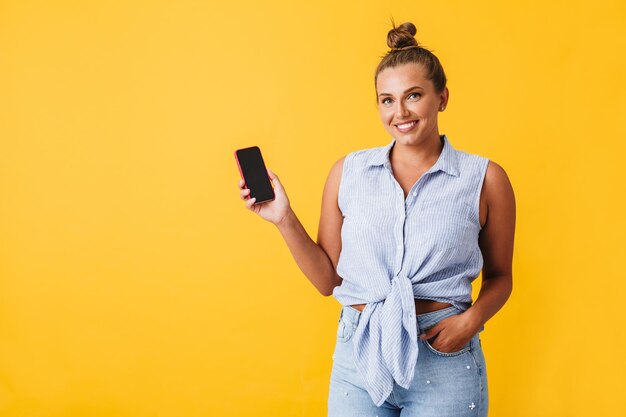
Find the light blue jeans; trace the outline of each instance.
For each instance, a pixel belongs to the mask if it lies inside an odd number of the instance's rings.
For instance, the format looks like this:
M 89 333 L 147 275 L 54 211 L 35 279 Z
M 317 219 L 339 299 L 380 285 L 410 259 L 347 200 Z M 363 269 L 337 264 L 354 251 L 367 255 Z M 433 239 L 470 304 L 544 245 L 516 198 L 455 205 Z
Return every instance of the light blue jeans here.
M 380 407 L 376 406 L 365 389 L 362 379 L 355 366 L 351 339 L 358 322 L 361 313 L 350 306 L 343 306 L 340 315 L 330 381 L 328 404 L 328 417 L 337 417 L 486 417 L 488 410 L 488 390 L 485 358 L 483 354 L 479 332 L 475 334 L 468 344 L 458 351 L 448 353 L 435 350 L 427 340 L 418 339 L 419 350 L 414 379 L 408 390 L 395 384 L 389 397 Z M 446 317 L 462 313 L 462 309 L 453 306 L 439 310 L 417 315 L 418 335 Z

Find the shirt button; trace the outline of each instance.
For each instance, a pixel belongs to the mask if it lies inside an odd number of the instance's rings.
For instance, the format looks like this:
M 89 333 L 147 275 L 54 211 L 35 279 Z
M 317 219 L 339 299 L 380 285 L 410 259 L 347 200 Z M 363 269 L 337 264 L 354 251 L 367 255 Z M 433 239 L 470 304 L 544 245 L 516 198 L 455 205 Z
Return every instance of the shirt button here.
M 413 193 L 413 196 L 416 196 L 417 194 L 417 193 L 415 190 Z

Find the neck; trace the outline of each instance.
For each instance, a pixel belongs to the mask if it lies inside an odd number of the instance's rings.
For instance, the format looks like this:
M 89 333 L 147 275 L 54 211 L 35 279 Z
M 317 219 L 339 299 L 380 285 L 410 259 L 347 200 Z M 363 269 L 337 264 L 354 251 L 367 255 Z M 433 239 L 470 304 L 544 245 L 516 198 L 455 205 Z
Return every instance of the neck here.
M 390 160 L 393 165 L 398 164 L 416 168 L 432 166 L 438 159 L 443 149 L 444 144 L 438 132 L 418 143 L 402 143 L 402 141 L 396 140 L 390 152 Z

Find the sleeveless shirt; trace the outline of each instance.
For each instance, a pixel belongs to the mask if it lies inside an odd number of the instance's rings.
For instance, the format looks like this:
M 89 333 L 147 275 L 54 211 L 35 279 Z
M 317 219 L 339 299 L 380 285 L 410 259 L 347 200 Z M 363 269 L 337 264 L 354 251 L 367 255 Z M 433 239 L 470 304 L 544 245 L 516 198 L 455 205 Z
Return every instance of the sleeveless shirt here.
M 343 216 L 341 232 L 342 245 L 336 272 L 344 281 L 333 290 L 333 295 L 342 305 L 365 304 L 352 338 L 355 364 L 374 403 L 379 407 L 391 393 L 394 382 L 408 390 L 413 379 L 418 353 L 416 313 L 414 298 L 428 299 L 449 303 L 464 311 L 472 305 L 472 282 L 479 274 L 483 265 L 483 258 L 478 243 L 480 193 L 489 161 L 486 157 L 453 149 L 446 135 L 439 135 L 444 147 L 435 164 L 416 181 L 405 199 L 403 189 L 393 175 L 389 155 L 396 138 L 385 146 L 358 150 L 347 154 L 344 160 L 338 195 L 338 204 Z

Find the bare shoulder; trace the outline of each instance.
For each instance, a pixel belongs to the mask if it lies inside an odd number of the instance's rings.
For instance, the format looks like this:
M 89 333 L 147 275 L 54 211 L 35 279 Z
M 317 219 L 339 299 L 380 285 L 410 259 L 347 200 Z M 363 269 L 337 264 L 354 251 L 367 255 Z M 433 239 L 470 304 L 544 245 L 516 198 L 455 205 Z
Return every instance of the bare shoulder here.
M 483 186 L 485 192 L 485 196 L 489 207 L 505 204 L 514 205 L 515 202 L 513 188 L 508 175 L 502 166 L 490 159 L 489 161 Z
M 491 179 L 498 179 L 502 180 L 504 179 L 508 179 L 508 176 L 506 172 L 502 166 L 493 160 L 489 159 L 488 167 L 487 170 L 486 175 L 487 177 L 491 177 Z
M 336 268 L 341 248 L 341 230 L 343 222 L 343 216 L 338 203 L 338 196 L 342 173 L 344 160 L 346 156 L 342 156 L 331 167 L 324 187 L 322 199 L 320 219 L 318 231 L 317 243 L 327 254 Z
M 335 208 L 339 211 L 338 202 L 338 195 L 342 174 L 344 162 L 346 156 L 342 156 L 331 166 L 324 188 L 322 199 L 322 215 Z
M 344 162 L 345 159 L 347 155 L 344 155 L 335 162 L 332 166 L 329 173 L 329 179 L 335 181 L 339 182 L 341 178 Z
M 485 177 L 483 188 L 487 205 L 487 216 L 486 223 L 480 233 L 479 242 L 484 258 L 483 279 L 499 276 L 511 276 L 516 216 L 515 198 L 512 185 L 506 172 L 499 164 L 490 160 Z

